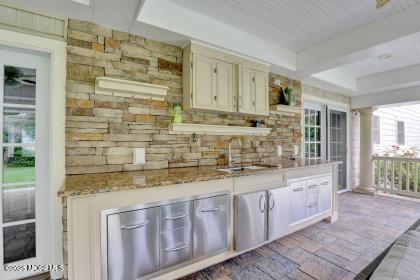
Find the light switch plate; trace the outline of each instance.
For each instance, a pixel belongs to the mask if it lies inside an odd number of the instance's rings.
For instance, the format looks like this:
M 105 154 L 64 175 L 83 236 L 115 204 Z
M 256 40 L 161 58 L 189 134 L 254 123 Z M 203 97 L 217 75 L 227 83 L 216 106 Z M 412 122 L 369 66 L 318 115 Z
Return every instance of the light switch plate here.
M 282 146 L 281 145 L 277 145 L 277 156 L 280 156 L 278 157 L 282 156 Z
M 145 148 L 134 148 L 133 151 L 133 165 L 138 165 L 142 164 L 144 165 L 146 163 Z
M 299 146 L 297 145 L 293 145 L 293 155 L 295 156 L 299 154 Z

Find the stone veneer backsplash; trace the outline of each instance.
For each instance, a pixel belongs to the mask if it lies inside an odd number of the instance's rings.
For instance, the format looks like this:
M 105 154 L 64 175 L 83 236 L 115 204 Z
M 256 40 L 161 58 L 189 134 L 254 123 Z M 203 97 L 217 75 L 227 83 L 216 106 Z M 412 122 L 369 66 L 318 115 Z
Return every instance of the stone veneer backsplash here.
M 122 171 L 227 164 L 228 142 L 231 136 L 220 136 L 202 135 L 194 142 L 191 135 L 169 135 L 168 126 L 171 122 L 171 108 L 174 102 L 182 100 L 182 49 L 146 38 L 108 29 L 89 22 L 69 20 L 68 31 L 66 102 L 66 174 L 77 174 Z M 183 112 L 183 122 L 243 126 L 251 126 L 251 122 L 256 119 L 265 121 L 266 126 L 273 129 L 269 136 L 242 136 L 242 148 L 234 146 L 234 156 L 248 163 L 276 159 L 276 145 L 282 145 L 284 156 L 290 156 L 294 145 L 301 145 L 301 115 L 284 114 L 262 117 L 221 113 L 197 112 Z M 114 77 L 143 82 L 169 86 L 167 101 L 158 101 L 94 94 L 95 78 L 99 76 Z M 283 85 L 291 87 L 297 95 L 297 104 L 301 106 L 301 82 L 281 76 L 270 74 L 270 104 L 276 104 L 279 96 L 279 89 L 273 85 L 274 79 L 280 79 Z M 132 165 L 132 150 L 136 147 L 146 147 L 146 165 Z

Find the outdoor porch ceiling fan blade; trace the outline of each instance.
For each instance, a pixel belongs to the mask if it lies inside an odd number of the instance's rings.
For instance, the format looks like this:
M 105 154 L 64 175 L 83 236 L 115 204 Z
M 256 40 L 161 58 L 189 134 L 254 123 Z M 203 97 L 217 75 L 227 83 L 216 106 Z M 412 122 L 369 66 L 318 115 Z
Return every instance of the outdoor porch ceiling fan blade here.
M 377 4 L 376 8 L 379 9 L 386 5 L 390 0 L 376 0 Z

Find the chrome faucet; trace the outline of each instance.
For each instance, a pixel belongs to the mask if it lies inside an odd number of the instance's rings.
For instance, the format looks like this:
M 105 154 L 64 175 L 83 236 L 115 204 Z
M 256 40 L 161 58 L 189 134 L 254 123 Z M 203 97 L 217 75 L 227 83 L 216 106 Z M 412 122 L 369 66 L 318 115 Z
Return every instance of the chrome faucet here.
M 231 148 L 231 144 L 235 141 L 237 141 L 240 147 L 242 147 L 242 143 L 240 139 L 237 137 L 232 137 L 229 141 L 228 152 L 228 156 L 229 164 L 227 165 L 232 166 L 232 162 L 235 163 L 232 158 Z M 241 164 L 242 162 L 242 152 L 240 153 L 241 157 Z

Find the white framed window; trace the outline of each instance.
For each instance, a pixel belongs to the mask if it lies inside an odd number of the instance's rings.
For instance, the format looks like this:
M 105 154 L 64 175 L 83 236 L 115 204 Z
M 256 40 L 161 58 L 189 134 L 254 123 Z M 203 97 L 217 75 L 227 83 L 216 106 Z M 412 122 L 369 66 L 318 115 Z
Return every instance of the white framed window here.
M 372 130 L 373 136 L 373 144 L 378 145 L 380 145 L 380 117 L 374 115 L 373 118 Z
M 397 121 L 397 144 L 400 145 L 405 145 L 405 122 L 401 121 Z
M 321 133 L 321 110 L 311 109 L 307 108 L 309 109 L 305 109 L 304 125 L 305 129 L 305 159 L 321 159 L 321 144 L 322 140 Z

